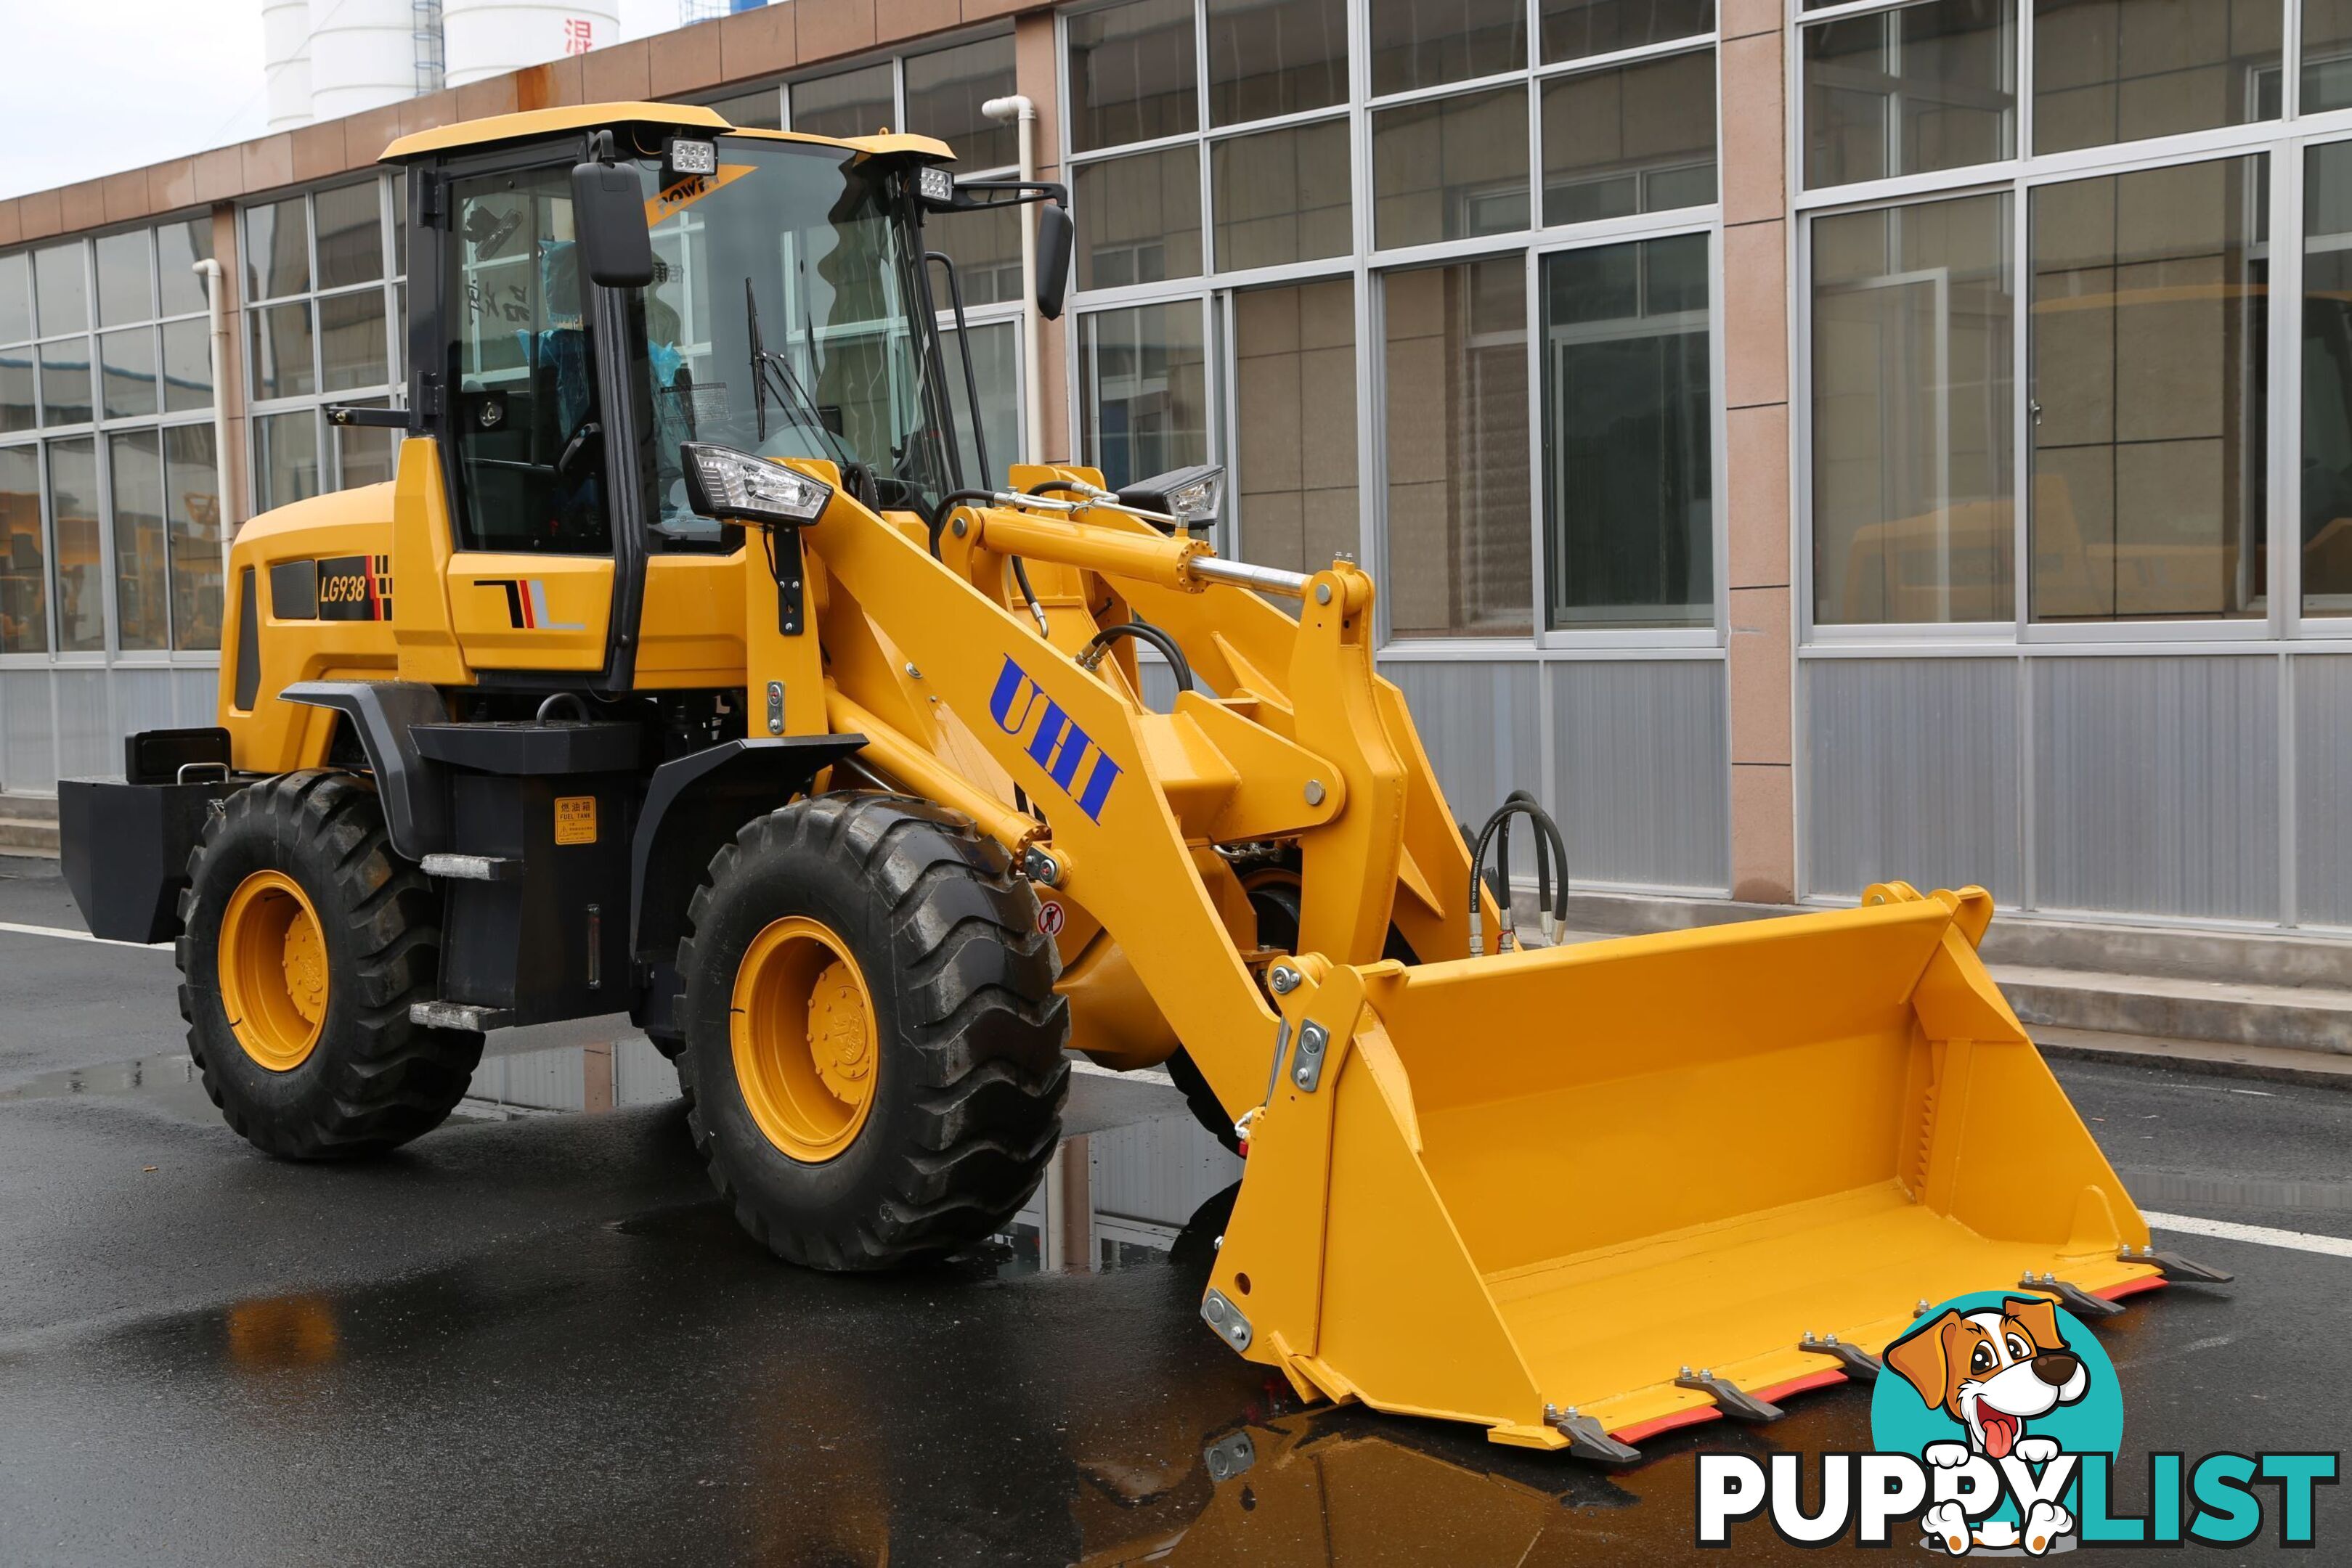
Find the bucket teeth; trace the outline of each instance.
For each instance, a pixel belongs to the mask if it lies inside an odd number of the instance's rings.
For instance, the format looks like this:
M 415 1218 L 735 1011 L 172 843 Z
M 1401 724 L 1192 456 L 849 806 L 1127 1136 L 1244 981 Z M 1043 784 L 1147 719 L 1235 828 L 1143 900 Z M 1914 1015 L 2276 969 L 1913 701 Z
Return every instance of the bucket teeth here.
M 1569 1439 L 1569 1453 L 1572 1458 L 1611 1465 L 1627 1465 L 1638 1463 L 1642 1457 L 1638 1448 L 1612 1437 L 1595 1417 L 1572 1412 L 1565 1414 L 1547 1406 L 1546 1416 L 1550 1425 Z
M 2185 1259 L 2175 1253 L 2159 1251 L 2150 1248 L 2136 1252 L 2126 1245 L 2119 1255 L 2119 1261 L 2153 1265 L 2158 1270 L 2161 1277 L 2168 1282 L 2210 1283 L 2226 1283 L 2233 1281 L 2234 1275 L 2230 1271 L 2213 1269 Z
M 1831 1357 L 1838 1361 L 1848 1376 L 1858 1381 L 1874 1380 L 1883 1366 L 1880 1358 L 1853 1344 L 1842 1342 L 1834 1333 L 1821 1338 L 1808 1331 L 1796 1347 L 1800 1352 Z
M 2105 1318 L 2122 1314 L 2126 1309 L 2125 1304 L 2091 1294 L 2074 1283 L 2059 1280 L 2053 1274 L 2046 1272 L 2039 1276 L 2027 1270 L 2021 1280 L 2021 1288 L 2057 1296 L 2061 1301 L 2080 1318 Z
M 1703 1369 L 1695 1375 L 1685 1367 L 1675 1380 L 1675 1386 L 1708 1394 L 1724 1416 L 1738 1420 L 1759 1423 L 1777 1421 L 1786 1414 L 1780 1407 L 1749 1395 L 1727 1379 L 1716 1376 L 1710 1370 Z

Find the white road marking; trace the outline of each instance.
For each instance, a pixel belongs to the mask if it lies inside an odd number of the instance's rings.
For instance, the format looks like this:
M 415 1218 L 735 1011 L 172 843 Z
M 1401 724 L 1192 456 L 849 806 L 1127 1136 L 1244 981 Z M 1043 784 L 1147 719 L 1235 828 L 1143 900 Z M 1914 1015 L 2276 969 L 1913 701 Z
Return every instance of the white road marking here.
M 1150 1068 L 1124 1071 L 1106 1067 L 1085 1059 L 1073 1059 L 1070 1063 L 1073 1071 L 1079 1073 L 1129 1081 L 1138 1081 L 1172 1087 L 1172 1081 L 1163 1069 Z
M 173 945 L 170 942 L 142 944 L 100 938 L 86 932 L 27 924 L 0 922 L 0 932 L 49 937 L 149 950 L 170 950 Z
M 2332 1256 L 2352 1258 L 2352 1239 L 2309 1233 L 2218 1220 L 2144 1211 L 2142 1216 L 2153 1228 Z

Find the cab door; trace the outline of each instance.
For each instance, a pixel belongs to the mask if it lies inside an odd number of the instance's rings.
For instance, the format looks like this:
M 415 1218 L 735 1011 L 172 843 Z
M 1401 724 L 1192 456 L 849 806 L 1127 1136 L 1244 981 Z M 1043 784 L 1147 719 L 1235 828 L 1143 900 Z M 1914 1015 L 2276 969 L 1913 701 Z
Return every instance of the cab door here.
M 467 663 L 478 671 L 602 672 L 607 664 L 614 580 L 615 509 L 605 399 L 600 387 L 597 313 L 574 239 L 568 162 L 454 178 L 448 185 L 441 361 L 447 381 L 446 431 L 454 537 L 447 587 L 451 622 Z

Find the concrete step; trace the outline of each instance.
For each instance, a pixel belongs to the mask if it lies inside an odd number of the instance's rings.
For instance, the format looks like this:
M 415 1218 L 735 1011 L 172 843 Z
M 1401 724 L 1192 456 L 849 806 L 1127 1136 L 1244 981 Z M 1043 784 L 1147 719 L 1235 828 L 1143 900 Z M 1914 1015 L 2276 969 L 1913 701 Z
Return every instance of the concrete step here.
M 2004 912 L 1997 915 L 1979 949 L 1988 963 L 2260 985 L 2352 989 L 2352 939 L 2256 929 L 2193 928 L 2051 918 Z M 1569 924 L 1580 930 L 1612 935 L 1632 935 L 1801 914 L 1824 905 L 1788 906 L 1691 897 L 1578 892 L 1570 899 Z M 1536 912 L 1532 883 L 1515 877 L 1514 912 L 1522 928 L 1533 926 Z
M 56 856 L 58 852 L 58 826 L 55 821 L 27 820 L 0 814 L 0 854 Z
M 1980 950 L 1988 964 L 2090 971 L 2112 975 L 2158 976 L 2242 985 L 2352 989 L 2352 940 L 2278 932 L 2140 926 L 2000 915 L 1988 932 Z
M 2242 1046 L 2199 1040 L 2182 1040 L 2048 1026 L 2034 1026 L 2030 1033 L 2047 1058 L 2167 1067 L 2210 1075 L 2245 1078 L 2352 1091 L 2352 1056 L 2268 1046 Z
M 19 821 L 56 822 L 58 819 L 58 801 L 55 796 L 0 791 L 0 818 Z
M 2352 1055 L 2352 988 L 2235 983 L 2158 974 L 2126 974 L 2053 967 L 1995 963 L 1990 970 L 2021 1020 L 2028 1024 L 2124 1035 Z

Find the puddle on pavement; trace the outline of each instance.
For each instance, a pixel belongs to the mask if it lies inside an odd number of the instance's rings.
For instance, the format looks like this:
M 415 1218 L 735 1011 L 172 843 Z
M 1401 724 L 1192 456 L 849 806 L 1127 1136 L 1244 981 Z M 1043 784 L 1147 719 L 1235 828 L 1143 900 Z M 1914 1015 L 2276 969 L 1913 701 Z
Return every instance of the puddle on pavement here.
M 626 1106 L 666 1103 L 677 1097 L 676 1071 L 646 1039 L 641 1037 L 486 1054 L 451 1121 L 498 1122 L 539 1115 L 602 1112 Z M 57 1070 L 0 1092 L 0 1103 L 72 1097 L 140 1096 L 145 1102 L 205 1120 L 217 1119 L 192 1059 L 184 1053 L 160 1053 L 120 1062 Z
M 1162 1113 L 1155 1103 L 1151 1113 L 1065 1138 L 1037 1191 L 997 1241 L 1006 1250 L 998 1266 L 1009 1272 L 1103 1272 L 1157 1260 L 1173 1249 L 1186 1224 L 1206 1200 L 1239 1180 L 1242 1164 L 1184 1113 Z M 552 1030 L 512 1031 L 520 1049 L 503 1048 L 495 1036 L 451 1120 L 457 1123 L 491 1123 L 671 1103 L 679 1094 L 676 1069 L 642 1034 L 531 1048 Z M 0 1103 L 56 1098 L 133 1096 L 198 1122 L 218 1121 L 191 1059 L 185 1053 L 161 1053 L 127 1061 L 56 1071 L 0 1092 Z M 1098 1095 L 1109 1080 L 1076 1078 L 1073 1096 Z

